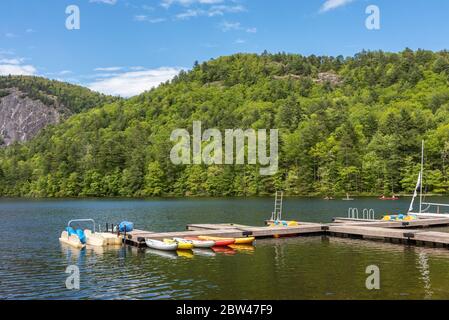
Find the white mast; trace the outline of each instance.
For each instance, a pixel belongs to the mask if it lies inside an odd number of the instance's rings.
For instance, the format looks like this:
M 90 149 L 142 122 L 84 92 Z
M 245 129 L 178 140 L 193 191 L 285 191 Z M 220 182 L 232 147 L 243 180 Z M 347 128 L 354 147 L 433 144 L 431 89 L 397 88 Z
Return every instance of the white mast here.
M 420 200 L 419 209 L 419 213 L 422 213 L 422 200 L 423 194 L 422 192 L 424 179 L 423 178 L 424 160 L 424 140 L 422 140 L 422 147 L 421 164 L 421 176 L 420 193 Z

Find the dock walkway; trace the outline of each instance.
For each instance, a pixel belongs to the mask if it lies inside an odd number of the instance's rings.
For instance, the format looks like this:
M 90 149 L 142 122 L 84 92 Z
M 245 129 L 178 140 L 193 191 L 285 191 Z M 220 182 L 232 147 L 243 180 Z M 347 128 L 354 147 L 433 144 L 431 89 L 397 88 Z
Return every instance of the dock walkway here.
M 228 237 L 232 238 L 250 236 L 258 238 L 293 236 L 302 236 L 317 235 L 332 236 L 387 241 L 397 243 L 438 246 L 449 247 L 449 233 L 433 231 L 429 231 L 427 228 L 449 226 L 449 218 L 443 217 L 439 218 L 424 218 L 408 221 L 389 221 L 358 219 L 340 218 L 334 218 L 332 223 L 323 224 L 319 223 L 302 222 L 297 226 L 288 227 L 286 226 L 250 226 L 230 223 L 226 224 L 188 224 L 185 231 L 173 232 L 153 232 L 141 230 L 135 230 L 126 234 L 125 239 L 126 243 L 140 247 L 145 246 L 145 238 L 160 240 L 167 238 L 205 236 Z

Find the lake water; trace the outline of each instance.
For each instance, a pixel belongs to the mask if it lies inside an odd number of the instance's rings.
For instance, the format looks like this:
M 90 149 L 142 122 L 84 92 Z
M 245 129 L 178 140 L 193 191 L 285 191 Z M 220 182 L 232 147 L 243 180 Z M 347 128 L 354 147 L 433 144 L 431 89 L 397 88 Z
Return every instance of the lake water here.
M 219 253 L 207 252 L 203 255 L 179 256 L 126 246 L 114 248 L 76 249 L 62 245 L 58 240 L 60 233 L 70 219 L 93 218 L 104 228 L 106 222 L 132 221 L 138 229 L 161 231 L 183 230 L 188 223 L 234 223 L 254 225 L 263 225 L 264 219 L 269 218 L 273 203 L 273 198 L 253 199 L 79 200 L 0 200 L 0 299 L 449 299 L 449 251 L 445 250 L 366 241 L 316 236 L 312 237 L 257 240 L 254 250 Z M 351 201 L 287 198 L 284 205 L 285 219 L 304 221 L 329 222 L 336 216 L 347 216 L 347 207 L 374 208 L 378 217 L 386 213 L 405 212 L 410 200 L 388 201 L 367 198 Z M 379 266 L 381 275 L 381 289 L 372 291 L 365 289 L 366 269 L 370 265 Z M 68 290 L 65 285 L 67 265 L 77 265 L 80 270 L 80 290 Z M 444 202 L 449 199 L 437 199 Z

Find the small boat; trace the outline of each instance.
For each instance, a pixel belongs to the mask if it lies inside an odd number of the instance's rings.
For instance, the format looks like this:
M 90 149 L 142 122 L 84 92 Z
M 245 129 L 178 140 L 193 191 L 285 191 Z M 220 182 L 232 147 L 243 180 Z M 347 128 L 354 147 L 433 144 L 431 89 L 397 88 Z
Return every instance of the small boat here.
M 190 242 L 185 241 L 187 240 L 181 240 L 179 241 L 171 239 L 164 239 L 164 241 L 163 242 L 167 244 L 176 244 L 178 250 L 190 250 L 193 248 L 193 244 Z
M 117 234 L 102 232 L 92 232 L 92 231 L 88 229 L 84 230 L 84 231 L 86 238 L 86 244 L 94 246 L 122 245 L 122 236 L 118 236 Z
M 150 239 L 146 238 L 145 241 L 146 244 L 149 248 L 154 249 L 165 251 L 175 251 L 178 249 L 178 245 L 177 243 L 173 241 L 173 243 L 167 243 L 162 241 Z
M 73 233 L 69 235 L 69 232 L 67 231 L 62 231 L 59 241 L 63 243 L 79 249 L 84 248 L 86 244 L 81 242 L 81 241 L 78 235 Z
M 233 238 L 226 238 L 216 237 L 200 236 L 199 238 L 203 240 L 212 240 L 217 242 L 220 241 L 233 240 L 234 242 L 229 244 L 251 244 L 255 241 L 255 237 L 251 237 Z
M 246 237 L 242 238 L 235 238 L 235 244 L 240 245 L 247 244 L 251 244 L 255 241 L 255 237 Z
M 229 238 L 212 237 L 206 236 L 199 236 L 198 239 L 203 240 L 209 241 L 211 240 L 215 242 L 215 246 L 213 247 L 221 247 L 230 245 L 235 243 L 235 239 Z
M 354 199 L 349 197 L 349 193 L 346 193 L 346 198 L 344 198 L 341 200 L 348 201 L 353 201 Z
M 60 241 L 76 247 L 83 247 L 79 244 L 85 245 L 101 247 L 101 246 L 116 245 L 121 245 L 124 238 L 120 235 L 104 232 L 95 232 L 96 228 L 96 222 L 92 219 L 75 219 L 69 221 L 65 231 L 61 234 Z M 93 227 L 92 229 L 77 229 L 75 230 L 72 226 L 73 223 L 87 223 L 85 222 L 92 223 Z
M 173 240 L 180 242 L 185 242 L 190 243 L 196 248 L 210 248 L 214 246 L 215 246 L 215 241 L 209 240 L 204 240 L 185 238 L 173 238 Z

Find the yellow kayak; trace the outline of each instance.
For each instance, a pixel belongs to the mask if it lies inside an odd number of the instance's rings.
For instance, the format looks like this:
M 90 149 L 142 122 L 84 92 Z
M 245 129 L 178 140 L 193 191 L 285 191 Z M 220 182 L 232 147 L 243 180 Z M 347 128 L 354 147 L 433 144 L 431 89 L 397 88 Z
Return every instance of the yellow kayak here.
M 234 244 L 251 244 L 255 241 L 255 237 L 251 237 L 233 238 L 226 238 L 218 237 L 202 236 L 197 237 L 202 240 L 222 241 L 225 240 L 234 240 Z
M 164 242 L 168 244 L 178 244 L 177 250 L 189 250 L 193 248 L 193 244 L 188 242 L 182 241 L 177 241 L 170 239 L 164 239 Z

